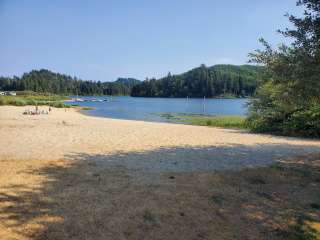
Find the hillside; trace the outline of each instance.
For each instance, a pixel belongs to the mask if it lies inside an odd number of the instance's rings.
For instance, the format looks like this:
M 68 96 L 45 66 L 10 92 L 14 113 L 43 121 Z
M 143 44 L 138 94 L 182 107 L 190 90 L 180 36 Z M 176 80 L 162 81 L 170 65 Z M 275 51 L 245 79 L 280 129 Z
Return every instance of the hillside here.
M 171 75 L 170 73 L 165 77 L 158 80 L 155 79 L 147 80 L 138 85 L 134 86 L 131 93 L 132 96 L 141 97 L 201 97 L 205 96 L 208 97 L 231 96 L 238 97 L 253 96 L 258 84 L 258 74 L 260 67 L 249 65 L 243 65 L 239 66 L 233 65 L 217 65 L 210 67 L 202 65 L 185 73 L 177 75 Z
M 118 78 L 115 82 L 123 84 L 128 87 L 131 88 L 136 85 L 140 84 L 141 82 L 140 80 L 133 78 Z
M 142 81 L 132 78 L 119 78 L 114 82 L 106 82 L 82 80 L 78 78 L 63 74 L 53 72 L 45 69 L 37 70 L 33 70 L 18 77 L 9 78 L 7 77 L 0 77 L 0 90 L 9 91 L 23 91 L 46 92 L 63 95 L 129 95 L 137 97 L 204 97 L 215 97 L 232 96 L 236 97 L 253 96 L 258 84 L 257 77 L 260 67 L 248 65 L 237 66 L 233 65 L 216 65 L 211 67 L 201 66 L 179 75 L 171 75 L 170 73 L 165 77 L 157 80 L 153 79 Z
M 28 73 L 23 74 L 21 78 L 17 77 L 12 78 L 4 77 L 0 77 L 0 90 L 9 91 L 25 91 L 27 90 L 37 92 L 45 92 L 63 95 L 130 95 L 131 89 L 139 80 L 133 79 L 119 79 L 115 82 L 106 82 L 82 80 L 78 78 L 63 74 L 53 72 L 45 69 L 40 70 L 33 70 Z

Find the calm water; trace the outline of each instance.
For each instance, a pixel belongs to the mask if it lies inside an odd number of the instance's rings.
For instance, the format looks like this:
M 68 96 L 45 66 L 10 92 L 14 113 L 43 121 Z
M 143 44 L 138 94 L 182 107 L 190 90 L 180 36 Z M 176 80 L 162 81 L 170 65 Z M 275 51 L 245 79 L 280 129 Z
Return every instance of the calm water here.
M 79 97 L 82 99 L 108 99 L 108 102 L 69 102 L 66 104 L 76 104 L 81 106 L 94 108 L 94 110 L 86 111 L 87 114 L 96 116 L 123 119 L 153 121 L 158 121 L 163 122 L 168 120 L 158 115 L 164 113 L 195 114 L 218 115 L 245 115 L 247 110 L 246 104 L 249 99 L 207 99 L 204 101 L 203 99 L 169 98 L 145 98 L 123 97 Z

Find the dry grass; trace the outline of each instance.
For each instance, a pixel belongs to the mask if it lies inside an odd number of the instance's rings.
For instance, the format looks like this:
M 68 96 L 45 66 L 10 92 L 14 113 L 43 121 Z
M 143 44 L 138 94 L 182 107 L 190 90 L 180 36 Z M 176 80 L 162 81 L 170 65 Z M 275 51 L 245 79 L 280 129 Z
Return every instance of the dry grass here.
M 320 211 L 315 205 L 320 203 L 319 187 L 320 183 L 320 169 L 317 161 L 310 160 L 302 163 L 283 163 L 273 167 L 209 173 L 144 173 L 150 175 L 150 179 L 157 179 L 157 181 L 139 181 L 131 172 L 124 169 L 103 169 L 88 161 L 33 161 L 1 160 L 0 168 L 0 239 L 145 239 L 313 239 L 317 238 L 306 238 L 316 234 L 314 228 L 319 231 Z

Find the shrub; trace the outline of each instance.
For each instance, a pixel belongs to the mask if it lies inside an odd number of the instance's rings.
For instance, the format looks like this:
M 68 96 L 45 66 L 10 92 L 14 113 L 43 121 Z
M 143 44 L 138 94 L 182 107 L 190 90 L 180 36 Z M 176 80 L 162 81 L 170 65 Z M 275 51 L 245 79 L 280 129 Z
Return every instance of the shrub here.
M 50 106 L 58 108 L 68 108 L 71 106 L 66 105 L 62 102 L 53 102 L 49 104 Z
M 270 132 L 282 135 L 295 136 L 315 137 L 318 138 L 320 137 L 320 106 L 315 104 L 306 109 L 300 109 L 287 113 L 281 110 L 277 113 L 272 113 L 273 109 L 268 113 L 264 112 L 263 114 L 261 113 L 252 112 L 246 121 L 246 125 L 252 130 L 256 132 Z

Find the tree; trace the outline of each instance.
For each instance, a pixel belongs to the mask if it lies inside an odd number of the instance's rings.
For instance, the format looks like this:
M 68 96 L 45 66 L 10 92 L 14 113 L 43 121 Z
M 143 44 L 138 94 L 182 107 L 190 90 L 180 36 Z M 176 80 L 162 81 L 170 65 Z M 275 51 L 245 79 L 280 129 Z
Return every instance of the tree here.
M 298 0 L 296 6 L 304 6 L 305 10 L 302 17 L 297 17 L 290 15 L 286 15 L 295 28 L 278 31 L 285 36 L 294 40 L 290 45 L 282 45 L 275 50 L 263 39 L 259 40 L 264 45 L 264 50 L 257 50 L 253 53 L 249 54 L 251 61 L 265 66 L 262 77 L 263 84 L 258 91 L 258 99 L 252 102 L 250 106 L 250 114 L 248 119 L 248 123 L 254 130 L 261 131 L 275 131 L 282 134 L 293 135 L 320 136 L 320 110 L 319 106 L 320 102 L 320 1 L 314 0 Z
M 203 96 L 210 97 L 228 95 L 241 96 L 239 95 L 253 96 L 257 85 L 257 73 L 260 69 L 260 67 L 250 66 L 246 65 L 242 66 L 224 65 L 218 65 L 211 67 L 207 67 L 204 65 L 179 75 L 172 75 L 170 72 L 166 77 L 156 80 L 150 81 L 146 81 L 133 87 L 131 94 L 131 96 L 140 97 L 198 97 L 202 98 Z
M 98 82 L 90 81 L 84 81 L 67 75 L 56 73 L 50 71 L 45 69 L 39 70 L 32 70 L 31 72 L 23 74 L 21 78 L 17 77 L 16 76 L 12 78 L 0 77 L 0 90 L 11 91 L 21 91 L 28 90 L 38 92 L 46 92 L 50 93 L 66 95 L 71 94 L 78 95 L 99 95 L 103 94 L 114 95 L 130 95 L 133 86 L 140 83 L 140 81 L 135 79 L 126 79 L 122 78 L 114 82 L 107 82 L 103 83 L 99 81 Z

